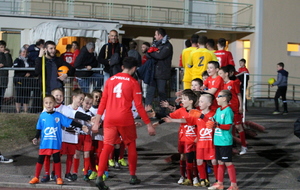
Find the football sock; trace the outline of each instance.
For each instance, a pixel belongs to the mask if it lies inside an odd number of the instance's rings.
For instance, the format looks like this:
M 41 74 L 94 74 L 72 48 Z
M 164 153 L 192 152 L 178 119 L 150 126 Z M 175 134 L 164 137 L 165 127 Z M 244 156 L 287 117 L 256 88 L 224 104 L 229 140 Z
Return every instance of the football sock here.
M 203 164 L 202 165 L 198 165 L 198 170 L 200 174 L 200 177 L 199 175 L 200 179 L 207 179 L 206 169 L 205 165 L 206 165 L 203 161 Z
M 90 163 L 90 158 L 88 157 L 89 158 L 84 158 L 84 175 L 87 175 L 88 173 L 89 168 L 91 164 Z
M 194 162 L 193 163 L 193 175 L 194 177 L 198 176 L 198 170 L 196 161 Z
M 113 145 L 104 144 L 103 149 L 100 155 L 98 165 L 98 176 L 102 177 L 101 176 L 105 173 L 103 172 L 108 170 L 106 170 L 108 161 L 109 154 L 113 151 L 114 147 Z
M 186 161 L 184 160 L 180 160 L 180 172 L 181 176 L 186 177 Z
M 66 161 L 66 174 L 70 173 L 73 160 L 73 155 L 69 155 L 68 153 Z
M 54 163 L 55 169 L 55 175 L 59 178 L 61 178 L 61 162 L 57 162 L 59 163 Z
M 224 179 L 225 165 L 224 164 L 222 165 L 218 165 L 218 179 L 217 177 L 218 182 L 219 182 L 223 183 Z
M 135 140 L 131 142 L 128 145 L 128 159 L 129 167 L 130 175 L 134 175 L 136 174 L 137 160 L 136 142 Z
M 41 170 L 43 166 L 43 165 L 37 162 L 36 164 L 35 177 L 39 178 Z
M 187 161 L 186 165 L 187 164 L 186 170 L 187 174 L 187 179 L 190 179 L 192 182 L 193 176 L 193 170 L 192 172 L 193 167 L 193 163 L 188 163 Z
M 234 165 L 233 164 L 229 166 L 227 166 L 229 178 L 230 178 L 231 183 L 236 183 L 236 171 Z
M 77 175 L 79 166 L 80 160 L 81 159 L 75 158 L 74 158 L 73 161 L 73 173 L 76 173 Z
M 50 174 L 50 156 L 45 156 L 44 162 L 44 166 L 45 174 L 48 175 Z
M 240 139 L 241 141 L 241 145 L 244 147 L 248 146 L 246 144 L 245 136 L 245 132 L 244 131 L 240 131 L 242 132 L 239 132 Z
M 213 165 L 214 175 L 216 180 L 218 180 L 218 165 L 216 164 L 217 165 Z

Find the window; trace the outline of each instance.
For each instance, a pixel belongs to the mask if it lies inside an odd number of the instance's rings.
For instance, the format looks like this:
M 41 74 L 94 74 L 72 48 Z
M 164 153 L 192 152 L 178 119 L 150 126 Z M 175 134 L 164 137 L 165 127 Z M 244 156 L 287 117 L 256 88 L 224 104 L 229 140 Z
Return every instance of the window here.
M 289 42 L 287 45 L 287 52 L 289 56 L 300 56 L 300 50 L 299 46 L 300 44 L 298 43 L 293 43 Z

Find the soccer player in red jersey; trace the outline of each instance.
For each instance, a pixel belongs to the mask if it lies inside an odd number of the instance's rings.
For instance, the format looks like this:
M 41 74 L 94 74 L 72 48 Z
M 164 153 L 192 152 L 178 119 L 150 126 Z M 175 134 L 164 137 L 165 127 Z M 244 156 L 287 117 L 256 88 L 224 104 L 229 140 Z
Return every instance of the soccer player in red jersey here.
M 224 38 L 220 38 L 218 41 L 217 46 L 218 50 L 214 52 L 217 58 L 220 65 L 220 67 L 225 67 L 223 66 L 231 65 L 235 66 L 235 65 L 232 54 L 231 52 L 224 50 L 226 46 L 226 40 Z
M 237 130 L 238 130 L 242 146 L 241 145 L 241 150 L 240 155 L 245 154 L 247 151 L 247 147 L 245 138 L 245 134 L 244 130 L 242 126 L 242 116 L 241 114 L 243 110 L 242 109 L 242 99 L 240 91 L 240 81 L 234 75 L 229 78 L 230 73 L 231 69 L 229 68 L 232 66 L 227 66 L 221 68 L 218 73 L 224 80 L 224 90 L 228 90 L 231 92 L 232 96 L 231 101 L 230 99 L 229 105 L 232 110 L 234 114 L 234 123 Z M 233 131 L 233 135 L 235 135 L 234 129 Z
M 97 132 L 99 127 L 101 117 L 105 110 L 104 129 L 104 144 L 103 149 L 100 155 L 98 172 L 98 176 L 96 182 L 96 186 L 101 190 L 105 190 L 109 189 L 103 181 L 102 176 L 108 161 L 108 157 L 114 147 L 115 142 L 119 137 L 121 135 L 124 142 L 128 149 L 128 155 L 129 169 L 131 177 L 129 183 L 132 184 L 137 184 L 141 181 L 135 176 L 137 164 L 136 140 L 137 136 L 135 123 L 131 109 L 133 100 L 140 116 L 147 126 L 149 135 L 155 135 L 155 130 L 149 119 L 142 103 L 142 93 L 137 80 L 132 77 L 136 69 L 138 63 L 134 58 L 130 57 L 123 58 L 123 71 L 109 78 L 106 83 L 98 110 L 92 130 Z
M 73 53 L 71 52 L 72 46 L 71 44 L 67 44 L 66 48 L 66 52 L 65 52 L 61 55 L 61 59 L 62 57 L 64 61 L 68 63 L 72 66 L 74 66 L 73 57 Z
M 209 76 L 204 82 L 204 84 L 202 88 L 205 89 L 207 88 L 208 89 L 204 91 L 214 95 L 216 97 L 221 90 L 223 90 L 224 81 L 223 81 L 222 77 L 218 76 L 219 64 L 218 62 L 214 61 L 210 61 L 208 64 L 207 73 L 208 71 Z M 218 107 L 216 100 L 215 99 L 211 107 L 212 110 L 216 110 Z

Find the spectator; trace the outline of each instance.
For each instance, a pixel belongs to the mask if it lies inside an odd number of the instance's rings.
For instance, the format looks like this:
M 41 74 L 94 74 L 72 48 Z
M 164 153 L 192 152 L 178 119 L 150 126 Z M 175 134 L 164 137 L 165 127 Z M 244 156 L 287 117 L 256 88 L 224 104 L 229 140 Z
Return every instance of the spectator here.
M 39 55 L 40 49 L 44 48 L 45 40 L 41 39 L 39 39 L 36 43 L 29 46 L 27 50 L 28 54 L 28 60 L 27 60 L 29 64 L 35 65 L 35 61 L 36 59 Z
M 210 51 L 214 53 L 216 51 L 215 48 L 215 41 L 212 39 L 208 39 L 206 44 L 206 48 Z
M 35 74 L 39 76 L 41 79 L 42 75 L 42 56 L 45 55 L 46 69 L 45 67 L 46 75 L 46 94 L 51 94 L 51 91 L 56 88 L 61 88 L 65 87 L 63 81 L 69 76 L 74 76 L 75 69 L 69 64 L 61 59 L 60 57 L 55 57 L 56 51 L 56 46 L 55 42 L 51 41 L 47 41 L 45 44 L 45 48 L 41 48 L 40 51 L 39 56 L 36 60 L 35 69 Z M 59 77 L 57 73 L 59 67 L 61 67 L 62 66 L 66 66 L 70 69 L 68 70 L 67 74 L 63 74 Z
M 74 66 L 73 57 L 73 53 L 71 52 L 72 46 L 71 44 L 67 44 L 66 48 L 66 52 L 64 52 L 61 56 L 64 61 L 68 63 L 72 66 Z
M 11 55 L 6 49 L 5 51 L 6 46 L 6 42 L 4 40 L 0 40 L 0 68 L 8 67 L 12 67 L 13 64 Z M 4 97 L 5 92 L 8 84 L 8 71 L 6 70 L 0 70 L 0 112 L 1 110 L 2 100 Z
M 14 77 L 14 82 L 16 93 L 16 112 L 20 114 L 22 103 L 23 105 L 23 109 L 26 114 L 28 111 L 28 105 L 30 97 L 31 90 L 32 84 L 32 79 L 29 79 L 34 76 L 34 72 L 25 71 L 19 70 L 15 70 Z M 35 66 L 29 64 L 28 61 L 27 52 L 25 48 L 21 48 L 19 52 L 19 57 L 15 59 L 13 67 L 16 68 L 24 68 L 33 67 Z
M 98 56 L 98 63 L 104 66 L 104 86 L 106 81 L 110 76 L 111 76 L 117 73 L 117 72 L 121 72 L 122 59 L 127 56 L 127 51 L 125 47 L 118 41 L 118 32 L 115 30 L 111 30 L 109 34 L 109 40 L 107 44 L 106 44 L 102 47 Z M 119 53 L 114 56 L 112 57 L 115 53 Z
M 98 73 L 94 73 L 96 72 L 91 71 L 91 69 L 97 67 L 98 63 L 94 54 L 95 46 L 94 42 L 89 42 L 81 49 L 79 54 L 76 59 L 74 65 L 74 67 L 78 69 L 82 69 L 86 68 L 88 70 L 86 71 L 76 71 L 75 75 L 78 77 L 78 82 L 83 92 L 88 93 L 89 93 L 89 86 L 91 82 L 97 82 L 96 86 L 93 87 L 96 88 L 101 88 L 101 86 L 102 82 L 100 80 L 103 76 Z
M 287 115 L 288 113 L 287 103 L 286 99 L 286 95 L 288 83 L 288 74 L 289 74 L 284 68 L 284 63 L 281 62 L 277 64 L 277 73 L 278 71 L 277 77 L 277 81 L 272 84 L 271 86 L 278 86 L 274 99 L 275 103 L 275 109 L 273 113 L 274 114 L 280 114 L 279 109 L 279 104 L 278 100 L 281 96 L 282 99 L 284 111 L 283 110 L 283 115 Z
M 142 66 L 148 59 L 146 55 L 146 53 L 150 47 L 150 43 L 146 42 L 144 42 L 141 47 L 142 53 L 144 54 L 142 58 Z
M 154 52 L 148 50 L 147 54 L 148 58 L 152 58 L 156 61 L 154 78 L 153 83 L 154 84 L 148 85 L 146 98 L 145 103 L 146 106 L 151 105 L 153 101 L 156 89 L 158 90 L 159 100 L 159 102 L 167 100 L 166 85 L 171 76 L 171 65 L 173 53 L 173 47 L 171 43 L 169 42 L 168 38 L 169 38 L 166 32 L 163 28 L 158 28 L 155 32 L 155 37 L 154 35 L 155 40 L 152 46 L 158 48 L 158 51 L 152 51 Z M 160 113 L 156 114 L 157 118 L 165 116 L 166 112 L 165 114 L 166 109 L 161 107 Z
M 77 41 L 73 41 L 72 44 L 73 54 L 73 58 L 71 63 L 70 63 L 73 67 L 75 62 L 75 61 L 80 52 L 80 48 L 78 47 L 80 47 L 78 42 Z
M 224 38 L 220 38 L 217 43 L 217 47 L 218 49 L 219 50 L 215 51 L 215 55 L 217 56 L 218 61 L 220 65 L 220 67 L 225 67 L 223 66 L 231 65 L 235 66 L 235 65 L 232 54 L 231 53 L 231 52 L 225 50 L 226 44 L 226 40 Z
M 130 43 L 129 41 L 129 48 L 130 50 L 128 52 L 128 57 L 134 57 L 138 62 L 138 67 L 142 66 L 141 65 L 141 56 L 137 50 L 137 43 L 135 41 L 131 41 Z

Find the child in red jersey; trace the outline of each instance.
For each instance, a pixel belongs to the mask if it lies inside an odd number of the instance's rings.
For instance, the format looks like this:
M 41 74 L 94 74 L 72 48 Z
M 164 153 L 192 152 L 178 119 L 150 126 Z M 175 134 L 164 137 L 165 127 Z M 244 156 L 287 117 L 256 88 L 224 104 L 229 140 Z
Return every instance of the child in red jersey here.
M 213 134 L 212 123 L 215 124 L 210 120 L 214 117 L 215 111 L 209 109 L 215 96 L 205 93 L 200 95 L 199 102 L 199 106 L 201 110 L 196 113 L 189 116 L 190 117 L 180 119 L 168 118 L 165 119 L 166 122 L 171 122 L 186 123 L 189 125 L 197 125 L 197 145 L 196 154 L 197 164 L 198 170 L 200 174 L 200 182 L 198 186 L 204 187 L 208 187 L 210 183 L 209 183 L 207 174 L 206 169 L 206 164 L 203 160 L 211 160 L 212 162 L 216 179 L 217 179 L 217 172 L 218 168 L 217 163 L 215 157 L 215 151 L 213 143 Z
M 234 114 L 234 123 L 237 130 L 238 130 L 241 142 L 241 148 L 240 155 L 244 155 L 247 151 L 247 147 L 245 137 L 245 133 L 242 124 L 242 115 L 241 115 L 243 110 L 242 105 L 242 99 L 240 91 L 240 81 L 233 74 L 229 79 L 231 68 L 233 66 L 227 65 L 229 66 L 223 67 L 219 70 L 219 76 L 221 76 L 224 80 L 224 90 L 228 90 L 230 91 L 232 95 L 232 99 L 230 100 L 229 105 L 231 108 Z M 235 135 L 235 130 L 233 130 L 233 135 Z
M 30 184 L 34 184 L 39 183 L 39 176 L 46 156 L 53 156 L 54 166 L 55 168 L 56 182 L 58 185 L 62 185 L 63 181 L 61 178 L 61 171 L 60 152 L 62 136 L 62 130 L 58 130 L 63 126 L 74 129 L 77 127 L 82 128 L 82 130 L 87 131 L 87 127 L 78 123 L 58 112 L 54 111 L 55 102 L 55 98 L 51 95 L 47 95 L 43 100 L 45 111 L 41 113 L 36 128 L 37 128 L 37 132 L 41 138 L 39 154 L 38 163 L 37 161 L 36 166 L 35 177 L 29 181 Z M 37 143 L 37 139 L 32 142 L 36 145 Z
M 242 96 L 243 98 L 248 86 L 248 82 L 250 78 L 249 76 L 249 72 L 247 68 L 246 67 L 246 60 L 243 58 L 239 61 L 240 67 L 238 70 L 239 75 L 238 77 L 241 82 L 240 89 Z M 247 99 L 245 99 L 245 108 L 247 111 Z M 244 85 L 244 77 L 246 77 L 246 82 Z M 243 73 L 247 73 L 247 75 L 246 75 Z
M 222 78 L 223 77 L 218 76 L 219 64 L 218 62 L 214 61 L 210 61 L 208 64 L 207 73 L 208 71 L 209 76 L 204 82 L 203 89 L 208 89 L 204 91 L 214 95 L 216 98 L 218 94 L 223 88 L 224 82 Z M 216 100 L 215 99 L 211 107 L 212 110 L 216 110 L 218 107 Z
M 195 140 L 197 136 L 196 133 L 196 125 L 189 125 L 186 123 L 181 123 L 179 130 L 178 145 L 178 151 L 181 155 L 180 160 L 180 170 L 181 176 L 178 182 L 178 184 L 199 186 L 199 183 L 197 175 L 198 172 L 194 171 L 194 178 L 193 175 L 193 166 L 195 159 Z M 182 91 L 182 100 L 181 98 L 182 107 L 171 113 L 169 117 L 178 119 L 182 118 L 186 118 L 190 116 L 191 111 L 195 108 L 195 104 L 197 100 L 197 96 L 191 89 L 187 89 Z M 160 121 L 161 124 L 164 121 Z M 187 176 L 184 176 L 186 172 Z M 186 168 L 185 166 L 186 163 Z

